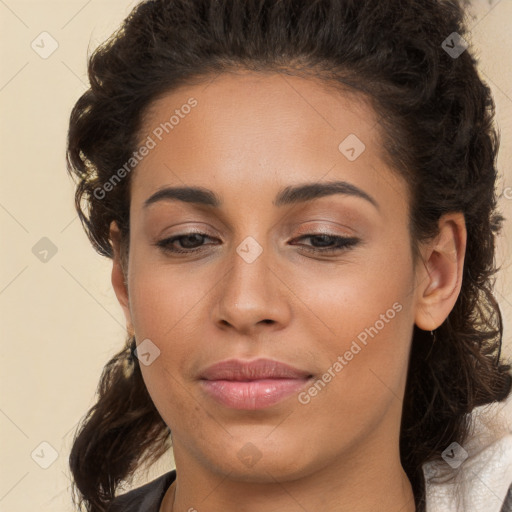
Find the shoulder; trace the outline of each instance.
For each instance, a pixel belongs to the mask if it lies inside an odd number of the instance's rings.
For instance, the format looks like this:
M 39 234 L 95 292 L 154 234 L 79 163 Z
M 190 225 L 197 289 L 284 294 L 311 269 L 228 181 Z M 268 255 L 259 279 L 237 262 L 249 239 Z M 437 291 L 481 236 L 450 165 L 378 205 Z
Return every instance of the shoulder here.
M 427 481 L 427 500 L 429 512 L 436 512 L 445 510 L 458 511 L 472 510 L 474 512 L 512 512 L 512 434 L 508 434 L 479 446 L 469 443 L 463 447 L 457 446 L 450 453 L 450 457 L 456 456 L 453 460 L 425 466 L 424 471 Z
M 115 498 L 109 507 L 108 512 L 158 512 L 163 498 L 167 489 L 176 478 L 176 469 L 166 473 L 146 484 L 130 491 Z
M 501 510 L 499 511 L 502 512 L 512 512 L 512 482 L 508 490 L 506 497 Z

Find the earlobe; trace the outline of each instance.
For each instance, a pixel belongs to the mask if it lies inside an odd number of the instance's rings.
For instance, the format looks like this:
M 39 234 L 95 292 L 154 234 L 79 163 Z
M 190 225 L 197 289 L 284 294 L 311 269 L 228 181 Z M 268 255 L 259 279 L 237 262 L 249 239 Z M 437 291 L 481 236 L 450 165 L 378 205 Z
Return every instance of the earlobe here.
M 439 327 L 448 316 L 455 304 L 461 289 L 467 235 L 464 217 L 462 213 L 458 212 L 443 215 L 439 221 L 439 231 L 437 236 L 425 246 L 422 253 L 424 258 L 418 265 L 417 272 L 416 308 L 415 323 L 421 329 L 430 331 Z
M 123 268 L 123 262 L 121 254 L 121 234 L 116 222 L 112 221 L 110 228 L 110 237 L 113 249 L 113 264 L 111 276 L 111 281 L 117 298 L 124 312 L 127 324 L 127 328 L 130 333 L 133 333 L 133 328 L 131 318 L 128 289 L 126 275 L 128 270 Z

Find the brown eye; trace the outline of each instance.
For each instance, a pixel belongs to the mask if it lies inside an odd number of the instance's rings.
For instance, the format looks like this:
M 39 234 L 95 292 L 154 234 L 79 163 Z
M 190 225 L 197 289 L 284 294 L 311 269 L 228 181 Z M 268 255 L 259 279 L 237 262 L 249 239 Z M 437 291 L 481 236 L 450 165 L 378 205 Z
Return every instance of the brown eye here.
M 315 253 L 322 253 L 326 254 L 337 253 L 355 246 L 359 243 L 359 239 L 355 237 L 344 237 L 322 233 L 310 233 L 302 236 L 295 240 L 311 239 L 313 246 L 305 246 L 301 244 L 307 251 Z M 206 234 L 195 232 L 190 232 L 163 239 L 155 244 L 165 252 L 180 254 L 188 254 L 201 251 L 204 245 L 203 242 L 205 238 L 213 239 Z M 175 246 L 177 241 L 180 247 Z
M 308 239 L 316 240 L 317 247 L 306 246 L 305 249 L 308 251 L 318 253 L 337 253 L 352 247 L 358 244 L 360 240 L 355 237 L 343 237 L 336 235 L 332 235 L 321 233 L 316 234 L 312 233 L 313 234 L 307 234 L 297 239 L 297 240 Z
M 164 239 L 156 243 L 156 245 L 162 248 L 165 252 L 178 253 L 193 253 L 202 250 L 202 246 L 201 242 L 206 238 L 210 238 L 209 236 L 203 233 L 194 232 L 190 232 Z M 182 248 L 177 248 L 174 244 L 178 241 Z

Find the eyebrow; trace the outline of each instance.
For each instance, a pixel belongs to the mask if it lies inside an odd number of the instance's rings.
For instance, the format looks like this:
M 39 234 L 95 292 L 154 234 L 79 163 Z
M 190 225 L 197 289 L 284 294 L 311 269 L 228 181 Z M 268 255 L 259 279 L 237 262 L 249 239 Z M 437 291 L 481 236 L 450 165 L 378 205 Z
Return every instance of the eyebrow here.
M 287 187 L 279 191 L 272 204 L 277 207 L 305 202 L 324 197 L 336 194 L 340 194 L 362 198 L 370 203 L 378 210 L 380 210 L 379 205 L 375 199 L 358 187 L 350 183 L 343 181 L 335 181 L 324 183 L 307 183 Z M 166 187 L 159 190 L 150 196 L 144 203 L 144 209 L 156 202 L 165 200 L 169 201 L 176 200 L 184 202 L 207 206 L 214 208 L 219 208 L 223 205 L 223 201 L 211 190 L 201 187 L 194 187 L 184 186 L 182 187 Z

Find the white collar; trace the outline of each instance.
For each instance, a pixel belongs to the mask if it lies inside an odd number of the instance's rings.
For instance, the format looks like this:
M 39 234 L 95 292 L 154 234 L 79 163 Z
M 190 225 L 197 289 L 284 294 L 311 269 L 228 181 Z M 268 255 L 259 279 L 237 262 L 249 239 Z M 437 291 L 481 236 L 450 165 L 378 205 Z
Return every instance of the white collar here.
M 423 470 L 425 476 L 427 512 L 501 512 L 504 501 L 512 481 L 512 398 L 507 402 L 476 408 L 472 414 L 473 424 L 470 435 L 464 446 L 454 445 L 445 453 L 444 460 L 424 463 Z

